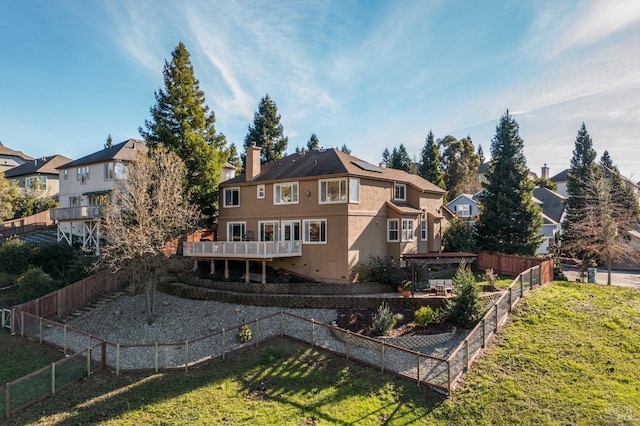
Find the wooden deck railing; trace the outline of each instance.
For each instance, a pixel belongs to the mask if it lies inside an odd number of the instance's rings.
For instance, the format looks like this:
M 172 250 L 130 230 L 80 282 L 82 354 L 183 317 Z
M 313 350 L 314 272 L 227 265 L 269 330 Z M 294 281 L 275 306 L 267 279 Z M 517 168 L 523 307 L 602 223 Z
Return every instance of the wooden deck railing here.
M 233 242 L 221 242 L 202 241 L 198 242 L 183 242 L 183 255 L 191 257 L 234 258 L 253 258 L 260 259 L 302 256 L 302 245 L 300 241 L 286 241 L 264 242 L 251 241 Z

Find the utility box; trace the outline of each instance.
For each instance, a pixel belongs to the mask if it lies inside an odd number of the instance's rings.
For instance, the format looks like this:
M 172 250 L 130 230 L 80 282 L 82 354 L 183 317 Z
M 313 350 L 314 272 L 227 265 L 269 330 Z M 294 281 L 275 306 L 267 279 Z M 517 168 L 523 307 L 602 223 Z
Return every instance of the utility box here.
M 587 271 L 587 282 L 590 283 L 595 283 L 596 281 L 596 276 L 597 268 L 588 268 Z

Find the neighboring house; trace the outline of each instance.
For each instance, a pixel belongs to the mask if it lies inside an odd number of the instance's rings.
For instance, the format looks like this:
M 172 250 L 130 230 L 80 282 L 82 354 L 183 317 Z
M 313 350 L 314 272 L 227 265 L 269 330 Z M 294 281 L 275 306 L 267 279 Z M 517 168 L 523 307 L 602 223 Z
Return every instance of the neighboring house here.
M 555 244 L 555 235 L 561 231 L 561 225 L 564 218 L 564 205 L 565 197 L 558 193 L 549 189 L 540 187 L 535 187 L 533 194 L 533 201 L 540 206 L 542 210 L 543 224 L 541 232 L 546 238 L 537 250 L 537 254 L 544 254 L 549 253 L 549 249 Z
M 550 180 L 556 184 L 556 192 L 564 197 L 567 197 L 567 184 L 568 178 L 567 176 L 570 169 L 566 169 L 550 178 Z
M 5 177 L 12 183 L 17 184 L 22 193 L 31 193 L 45 197 L 45 196 L 57 199 L 59 191 L 59 173 L 57 168 L 73 160 L 69 158 L 61 155 L 54 155 L 30 160 L 5 172 Z
M 442 199 L 445 191 L 420 177 L 398 170 L 375 166 L 336 149 L 299 152 L 260 166 L 260 147 L 248 147 L 246 151 L 246 173 L 220 184 L 220 207 L 218 219 L 219 242 L 189 242 L 184 244 L 184 254 L 199 259 L 225 259 L 225 274 L 228 274 L 228 260 L 245 260 L 248 269 L 250 260 L 262 262 L 263 280 L 267 260 L 274 267 L 323 282 L 353 282 L 358 265 L 367 264 L 372 256 L 394 259 L 399 262 L 402 254 L 436 252 L 440 251 L 444 223 Z
M 4 172 L 13 168 L 17 166 L 21 165 L 30 160 L 33 160 L 33 157 L 27 155 L 20 151 L 16 151 L 6 147 L 0 144 L 0 172 Z
M 479 213 L 479 210 L 477 204 L 477 196 L 483 191 L 480 191 L 475 194 L 461 194 L 451 201 L 447 203 L 446 207 L 454 214 L 461 219 L 468 221 L 475 221 L 475 219 Z
M 104 149 L 58 167 L 60 184 L 59 199 L 59 208 L 51 210 L 51 219 L 58 223 L 58 241 L 65 241 L 69 244 L 77 243 L 86 248 L 94 249 L 98 255 L 100 251 L 100 231 L 99 227 L 100 207 L 114 187 L 118 180 L 126 172 L 129 162 L 135 159 L 136 153 L 147 149 L 144 140 L 131 139 Z
M 237 168 L 228 162 L 225 162 L 225 163 L 222 169 L 221 182 L 223 182 L 231 179 L 235 177 L 236 172 Z

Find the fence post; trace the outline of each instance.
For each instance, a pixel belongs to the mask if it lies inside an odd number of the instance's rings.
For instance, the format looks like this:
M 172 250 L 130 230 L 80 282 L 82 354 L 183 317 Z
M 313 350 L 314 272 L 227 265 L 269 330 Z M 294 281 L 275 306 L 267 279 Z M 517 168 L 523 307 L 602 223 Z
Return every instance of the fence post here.
M 16 320 L 15 315 L 15 308 L 12 308 L 11 315 L 11 335 L 15 335 L 16 334 L 15 329 L 15 324 Z
M 6 385 L 5 390 L 5 415 L 7 418 L 10 417 L 10 386 L 8 385 Z
M 116 375 L 118 376 L 120 372 L 120 345 L 118 342 L 116 345 Z
M 67 350 L 67 324 L 65 324 L 63 328 L 63 341 L 64 339 L 63 346 L 63 354 L 65 354 L 66 356 Z
M 256 347 L 259 347 L 259 342 L 260 338 L 259 333 L 259 319 L 256 319 Z
M 511 312 L 512 308 L 512 286 L 511 286 L 508 288 L 509 292 L 509 312 Z
M 185 342 L 185 372 L 188 371 L 188 348 L 189 344 L 187 339 Z
M 159 357 L 158 348 L 158 342 L 155 342 L 154 349 L 155 367 L 155 373 L 158 373 L 158 361 Z
M 105 369 L 106 367 L 106 342 L 104 341 L 102 341 L 101 348 L 101 369 Z
M 55 363 L 52 363 L 51 366 L 51 394 L 52 396 L 55 395 L 55 388 L 56 390 L 55 383 Z
M 470 362 L 469 361 L 469 346 L 468 339 L 469 338 L 465 339 L 465 370 L 468 371 Z
M 529 270 L 529 285 L 531 291 L 533 288 L 533 271 L 531 270 Z
M 384 342 L 381 341 L 381 357 L 380 362 L 381 368 L 381 372 L 384 372 L 384 353 L 385 347 Z
M 87 350 L 87 377 L 89 377 L 91 373 L 91 365 L 90 367 L 91 359 L 91 347 L 88 347 Z
M 24 337 L 24 311 L 21 311 L 21 337 Z
M 43 318 L 41 317 L 39 317 L 39 343 L 42 344 L 43 338 Z
M 346 359 L 349 360 L 350 354 L 350 332 L 348 329 L 346 332 L 345 341 L 345 345 Z
M 538 265 L 538 270 L 539 280 L 538 282 L 539 286 L 542 286 L 542 270 L 543 272 L 542 264 Z
M 496 302 L 495 309 L 495 330 L 496 334 L 498 330 L 499 316 L 498 309 L 498 305 Z
M 485 318 L 483 318 L 482 321 L 482 348 L 485 348 Z
M 284 333 L 283 318 L 283 310 L 281 310 L 280 313 L 280 337 L 283 337 Z
M 420 385 L 420 356 L 419 352 L 416 356 L 416 361 L 417 375 L 416 377 L 417 385 Z
M 451 366 L 451 361 L 449 359 L 445 362 L 447 362 L 447 393 L 451 395 L 452 387 Z
M 314 336 L 315 330 L 315 320 L 313 319 L 311 319 L 311 346 L 314 347 L 315 345 L 315 340 Z
M 222 328 L 222 356 L 223 362 L 226 358 L 225 341 L 226 332 L 224 328 Z
M 520 291 L 521 289 L 520 297 L 521 299 L 524 295 L 524 291 L 523 278 L 522 272 L 520 275 Z

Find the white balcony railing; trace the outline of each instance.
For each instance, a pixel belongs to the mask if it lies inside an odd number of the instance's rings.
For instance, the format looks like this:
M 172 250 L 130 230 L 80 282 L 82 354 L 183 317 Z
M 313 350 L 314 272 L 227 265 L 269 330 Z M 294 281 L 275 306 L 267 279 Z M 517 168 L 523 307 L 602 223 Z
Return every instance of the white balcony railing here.
M 75 207 L 71 207 L 59 208 L 50 209 L 50 216 L 51 220 L 60 220 L 58 221 L 71 220 L 93 218 L 98 218 L 101 214 L 101 210 L 100 206 L 79 206 Z
M 248 241 L 238 242 L 219 242 L 201 241 L 199 242 L 187 242 L 183 243 L 183 256 L 202 257 L 231 258 L 255 258 L 259 259 L 289 257 L 302 256 L 302 245 L 300 241 L 287 241 L 265 242 Z

